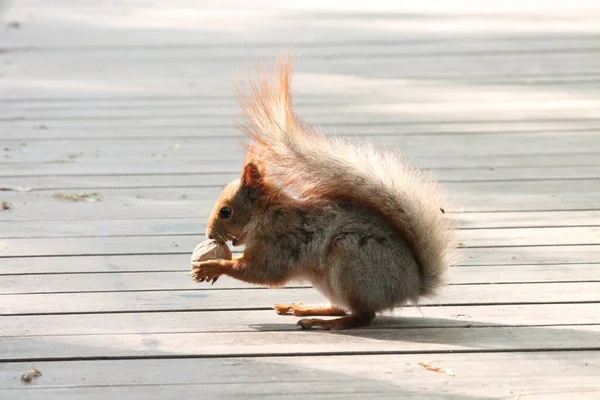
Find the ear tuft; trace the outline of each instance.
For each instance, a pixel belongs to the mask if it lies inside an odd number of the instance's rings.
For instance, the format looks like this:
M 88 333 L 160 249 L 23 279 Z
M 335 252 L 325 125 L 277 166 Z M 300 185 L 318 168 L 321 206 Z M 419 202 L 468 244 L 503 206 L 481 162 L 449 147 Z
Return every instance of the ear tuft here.
M 245 165 L 242 177 L 242 183 L 244 187 L 251 188 L 257 188 L 260 184 L 261 180 L 261 176 L 257 166 L 253 163 L 249 163 Z

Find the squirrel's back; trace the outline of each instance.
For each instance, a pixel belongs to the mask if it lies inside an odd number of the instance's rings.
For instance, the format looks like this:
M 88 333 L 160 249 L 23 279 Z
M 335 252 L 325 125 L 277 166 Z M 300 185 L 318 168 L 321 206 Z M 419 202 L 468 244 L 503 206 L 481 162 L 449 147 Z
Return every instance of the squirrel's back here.
M 250 85 L 251 95 L 242 101 L 245 118 L 242 128 L 249 136 L 251 141 L 247 157 L 261 166 L 265 182 L 271 186 L 290 193 L 308 203 L 339 202 L 356 204 L 373 209 L 392 224 L 410 246 L 419 269 L 420 285 L 419 292 L 422 296 L 432 294 L 442 281 L 444 270 L 455 261 L 455 242 L 452 234 L 454 226 L 446 217 L 443 210 L 447 206 L 443 189 L 432 176 L 405 164 L 398 153 L 390 151 L 377 150 L 367 143 L 354 143 L 338 137 L 327 137 L 317 129 L 308 126 L 301 122 L 293 112 L 290 91 L 291 60 L 286 57 L 279 57 L 275 73 L 264 72 Z

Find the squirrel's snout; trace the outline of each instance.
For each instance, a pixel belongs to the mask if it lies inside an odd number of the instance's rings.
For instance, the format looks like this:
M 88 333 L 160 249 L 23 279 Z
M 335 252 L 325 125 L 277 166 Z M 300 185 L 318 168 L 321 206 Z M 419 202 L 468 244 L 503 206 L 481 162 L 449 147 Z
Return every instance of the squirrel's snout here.
M 215 232 L 211 230 L 207 230 L 205 234 L 208 240 L 213 240 L 219 243 L 223 244 L 227 241 L 223 239 L 223 235 L 218 232 Z

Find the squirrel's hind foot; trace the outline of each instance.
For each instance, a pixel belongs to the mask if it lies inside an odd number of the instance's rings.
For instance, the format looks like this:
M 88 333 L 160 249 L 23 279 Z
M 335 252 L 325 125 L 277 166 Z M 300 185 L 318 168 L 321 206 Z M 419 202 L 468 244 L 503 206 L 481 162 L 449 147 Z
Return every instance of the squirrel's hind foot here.
M 353 314 L 339 318 L 326 320 L 310 318 L 298 320 L 297 324 L 304 330 L 307 329 L 316 328 L 323 330 L 343 330 L 345 329 L 362 327 L 370 325 L 376 314 Z

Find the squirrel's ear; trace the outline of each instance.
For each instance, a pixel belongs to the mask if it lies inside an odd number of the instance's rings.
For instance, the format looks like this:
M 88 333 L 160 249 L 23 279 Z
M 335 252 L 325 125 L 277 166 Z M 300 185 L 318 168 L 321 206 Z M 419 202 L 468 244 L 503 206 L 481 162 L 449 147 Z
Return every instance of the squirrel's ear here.
M 258 188 L 259 184 L 260 186 L 261 177 L 257 167 L 254 163 L 249 163 L 245 165 L 242 177 L 242 186 L 253 189 Z

